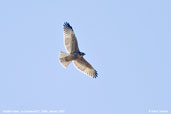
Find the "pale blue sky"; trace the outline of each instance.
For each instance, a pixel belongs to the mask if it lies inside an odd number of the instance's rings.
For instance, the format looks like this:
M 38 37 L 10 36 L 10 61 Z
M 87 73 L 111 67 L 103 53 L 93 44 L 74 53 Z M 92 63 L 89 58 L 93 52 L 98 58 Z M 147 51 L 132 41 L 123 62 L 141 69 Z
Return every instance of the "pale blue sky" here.
M 8 109 L 11 110 L 40 110 L 45 109 L 49 110 L 58 109 L 64 109 L 66 114 L 147 114 L 149 109 L 162 110 L 171 110 L 171 93 L 170 89 L 171 85 L 171 9 L 171 0 L 88 0 L 84 1 L 78 0 L 1 0 L 0 3 L 0 82 L 0 110 Z M 80 50 L 86 53 L 85 57 L 94 67 L 98 71 L 99 77 L 96 79 L 91 78 L 77 71 L 71 63 L 66 70 L 58 63 L 58 55 L 61 50 L 65 51 L 63 43 L 63 24 L 66 20 L 69 22 L 73 28 L 78 40 Z

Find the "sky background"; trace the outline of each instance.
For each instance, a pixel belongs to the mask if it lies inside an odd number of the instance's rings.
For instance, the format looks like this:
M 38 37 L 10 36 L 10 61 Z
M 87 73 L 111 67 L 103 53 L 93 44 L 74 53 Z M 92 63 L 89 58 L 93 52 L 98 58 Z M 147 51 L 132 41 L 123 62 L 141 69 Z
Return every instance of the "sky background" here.
M 0 114 L 4 110 L 64 110 L 66 114 L 146 114 L 150 110 L 166 110 L 171 111 L 171 93 L 170 89 L 171 85 L 171 0 L 87 0 L 83 1 L 79 0 L 1 0 L 0 3 L 0 89 Z M 59 52 L 62 51 L 66 52 L 63 41 L 63 24 L 66 20 L 69 22 L 73 28 L 79 43 L 79 47 L 82 52 L 86 53 L 85 57 L 93 66 L 98 72 L 98 78 L 94 79 L 79 72 L 71 63 L 66 70 L 61 66 L 58 60 Z

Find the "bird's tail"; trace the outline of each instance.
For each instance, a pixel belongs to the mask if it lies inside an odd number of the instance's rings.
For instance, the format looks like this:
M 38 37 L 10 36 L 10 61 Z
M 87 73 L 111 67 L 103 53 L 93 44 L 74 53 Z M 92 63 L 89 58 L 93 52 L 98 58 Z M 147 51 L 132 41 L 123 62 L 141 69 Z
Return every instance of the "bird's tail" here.
M 62 66 L 64 66 L 66 68 L 69 64 L 71 61 L 67 61 L 66 58 L 66 57 L 70 55 L 61 51 L 59 56 L 59 60 Z

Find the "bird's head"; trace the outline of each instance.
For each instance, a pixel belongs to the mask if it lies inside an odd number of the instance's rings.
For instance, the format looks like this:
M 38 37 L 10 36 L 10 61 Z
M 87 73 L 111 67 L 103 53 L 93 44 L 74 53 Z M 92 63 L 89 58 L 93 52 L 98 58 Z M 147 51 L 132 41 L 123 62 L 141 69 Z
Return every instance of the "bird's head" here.
M 86 55 L 84 54 L 86 53 L 80 52 L 78 53 L 82 56 Z

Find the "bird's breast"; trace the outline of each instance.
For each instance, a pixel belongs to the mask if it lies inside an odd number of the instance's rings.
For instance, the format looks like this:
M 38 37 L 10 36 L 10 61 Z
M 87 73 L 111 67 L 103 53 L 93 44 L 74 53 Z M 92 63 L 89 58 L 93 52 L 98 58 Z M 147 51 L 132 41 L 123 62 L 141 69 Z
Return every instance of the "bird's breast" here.
M 72 54 L 72 59 L 74 60 L 79 59 L 83 56 L 77 53 L 78 54 L 74 54 L 76 53 Z
M 82 56 L 83 55 L 77 54 L 77 58 L 79 58 L 79 60 Z

